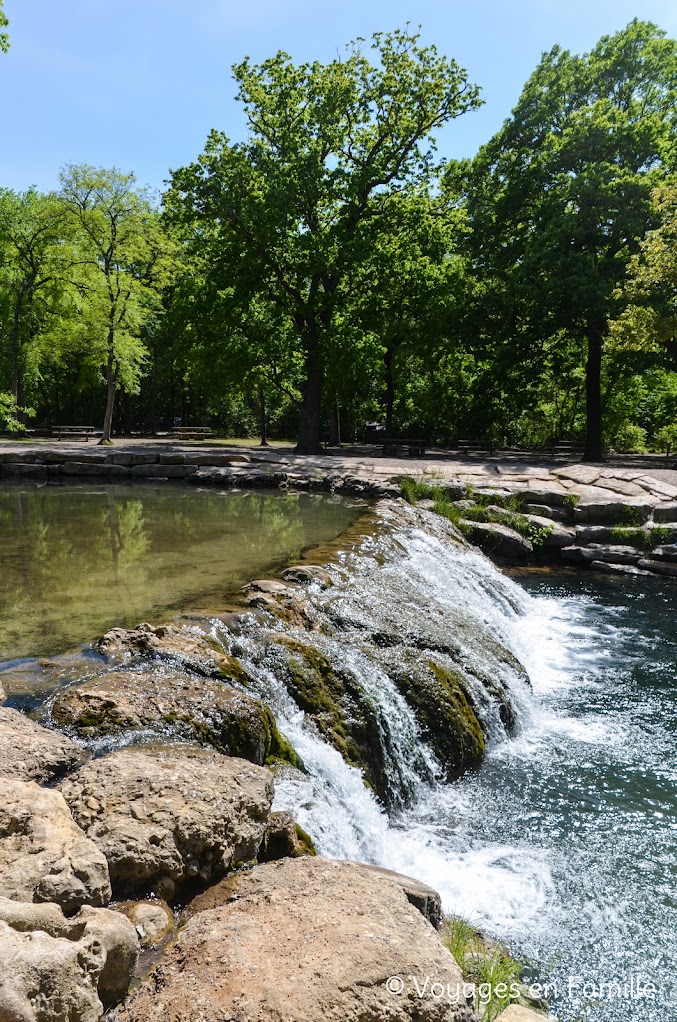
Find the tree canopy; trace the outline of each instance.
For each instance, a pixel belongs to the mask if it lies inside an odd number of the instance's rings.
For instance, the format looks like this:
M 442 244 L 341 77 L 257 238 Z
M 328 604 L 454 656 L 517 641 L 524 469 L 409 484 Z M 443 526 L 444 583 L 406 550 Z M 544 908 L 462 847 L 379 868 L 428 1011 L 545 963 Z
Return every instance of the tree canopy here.
M 354 41 L 335 60 L 297 64 L 284 52 L 257 64 L 246 58 L 232 69 L 246 129 L 240 142 L 213 130 L 197 160 L 173 172 L 162 201 L 115 167 L 67 166 L 57 193 L 0 191 L 0 428 L 20 428 L 34 409 L 34 423 L 102 423 L 105 441 L 117 432 L 169 430 L 175 421 L 203 423 L 227 434 L 296 438 L 301 452 L 362 437 L 365 422 L 378 419 L 390 437 L 417 437 L 448 446 L 465 437 L 491 445 L 547 448 L 562 439 L 585 442 L 587 458 L 600 459 L 604 444 L 622 451 L 660 442 L 677 421 L 675 217 L 677 168 L 677 44 L 651 23 L 636 20 L 583 55 L 552 47 L 531 75 L 509 119 L 471 160 L 448 160 L 437 149 L 440 128 L 479 107 L 479 91 L 461 67 L 409 28 Z

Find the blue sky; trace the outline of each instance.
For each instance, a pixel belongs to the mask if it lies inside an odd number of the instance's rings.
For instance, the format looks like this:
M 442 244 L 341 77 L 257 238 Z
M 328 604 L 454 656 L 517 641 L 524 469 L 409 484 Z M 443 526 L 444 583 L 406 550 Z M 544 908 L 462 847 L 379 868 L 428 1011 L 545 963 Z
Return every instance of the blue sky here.
M 482 86 L 485 107 L 454 122 L 441 139 L 441 152 L 456 157 L 472 155 L 509 113 L 542 52 L 556 43 L 578 52 L 590 49 L 601 35 L 614 32 L 635 17 L 653 21 L 677 37 L 677 0 L 474 0 L 340 0 L 331 4 L 299 0 L 122 0 L 5 0 L 12 45 L 9 56 L 0 59 L 0 89 L 3 100 L 0 186 L 23 189 L 32 184 L 45 189 L 56 186 L 60 166 L 71 161 L 134 170 L 141 182 L 159 188 L 172 169 L 192 160 L 200 151 L 210 128 L 225 130 L 234 139 L 242 136 L 243 124 L 229 67 L 245 55 L 260 60 L 283 48 L 299 61 L 331 58 L 353 37 L 404 25 L 408 21 L 422 25 L 423 37 L 468 69 L 471 79 Z

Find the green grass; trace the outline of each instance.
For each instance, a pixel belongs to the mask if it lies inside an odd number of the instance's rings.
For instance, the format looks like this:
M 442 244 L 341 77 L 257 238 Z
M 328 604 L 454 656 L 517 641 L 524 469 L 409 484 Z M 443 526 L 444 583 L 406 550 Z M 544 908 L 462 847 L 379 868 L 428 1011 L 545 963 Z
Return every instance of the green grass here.
M 553 527 L 544 527 L 530 521 L 519 512 L 522 504 L 519 498 L 488 495 L 475 493 L 471 486 L 466 489 L 467 498 L 475 502 L 475 507 L 462 510 L 454 505 L 456 490 L 417 481 L 410 477 L 405 477 L 401 482 L 402 493 L 409 503 L 415 506 L 419 500 L 428 499 L 434 501 L 434 511 L 446 518 L 465 535 L 470 536 L 472 529 L 465 522 L 477 521 L 481 523 L 506 525 L 531 541 L 535 547 L 542 546 Z M 489 510 L 490 506 L 495 504 L 496 510 Z
M 482 1022 L 492 1022 L 509 1004 L 519 1000 L 522 986 L 521 975 L 523 966 L 503 949 L 490 944 L 468 920 L 461 917 L 447 917 L 443 925 L 442 940 L 457 962 L 466 981 L 475 985 L 475 1008 Z

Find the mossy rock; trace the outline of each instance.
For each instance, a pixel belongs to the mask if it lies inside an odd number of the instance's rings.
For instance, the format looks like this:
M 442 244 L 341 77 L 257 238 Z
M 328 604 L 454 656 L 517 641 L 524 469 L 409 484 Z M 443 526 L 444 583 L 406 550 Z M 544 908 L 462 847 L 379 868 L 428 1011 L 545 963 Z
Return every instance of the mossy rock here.
M 296 704 L 312 719 L 323 738 L 339 751 L 347 762 L 363 771 L 365 781 L 387 806 L 398 800 L 398 793 L 393 790 L 388 774 L 385 749 L 381 740 L 381 726 L 377 709 L 348 671 L 338 671 L 326 656 L 313 646 L 286 635 L 280 635 L 271 640 L 271 645 L 281 647 L 284 652 L 285 684 Z
M 480 764 L 485 748 L 485 741 L 481 726 L 468 696 L 466 680 L 460 670 L 454 670 L 429 657 L 416 657 L 412 655 L 406 667 L 398 666 L 389 670 L 390 675 L 414 712 L 424 740 L 431 747 L 449 780 L 457 778 L 466 770 Z
M 52 706 L 52 716 L 59 725 L 77 736 L 91 739 L 133 730 L 153 730 L 167 734 L 168 730 L 178 736 L 209 745 L 225 755 L 239 757 L 261 765 L 280 759 L 302 769 L 302 763 L 289 742 L 278 730 L 272 711 L 265 703 L 220 681 L 203 678 L 198 679 L 178 672 L 140 672 L 112 671 L 78 686 L 71 686 L 58 694 Z

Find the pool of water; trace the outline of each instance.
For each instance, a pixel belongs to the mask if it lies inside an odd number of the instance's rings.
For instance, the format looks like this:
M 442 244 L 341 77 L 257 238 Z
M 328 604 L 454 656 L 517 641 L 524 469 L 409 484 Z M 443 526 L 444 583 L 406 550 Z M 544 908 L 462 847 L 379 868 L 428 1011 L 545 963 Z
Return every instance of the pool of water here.
M 480 771 L 424 800 L 405 822 L 409 830 L 420 828 L 422 865 L 427 859 L 426 843 L 434 832 L 436 855 L 422 871 L 442 889 L 447 907 L 468 916 L 506 941 L 514 952 L 533 962 L 533 976 L 544 985 L 557 1018 L 565 1022 L 625 1022 L 629 1018 L 652 1022 L 677 1019 L 677 631 L 675 627 L 676 585 L 652 580 L 607 580 L 601 575 L 537 573 L 523 575 L 519 581 L 534 597 L 528 613 L 517 623 L 517 639 L 534 684 L 534 701 L 518 737 L 491 748 Z M 440 865 L 439 846 L 445 847 L 445 865 Z
M 229 592 L 298 558 L 304 549 L 333 539 L 361 515 L 364 504 L 319 494 L 281 494 L 277 492 L 213 492 L 172 485 L 51 485 L 34 487 L 3 482 L 0 486 L 0 663 L 24 658 L 57 655 L 95 640 L 111 626 L 132 626 L 143 620 L 157 620 L 170 611 L 187 607 L 217 609 Z

